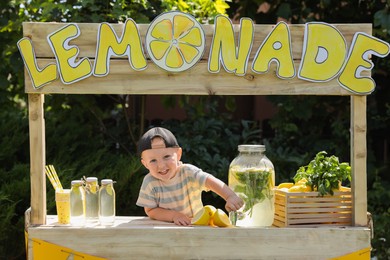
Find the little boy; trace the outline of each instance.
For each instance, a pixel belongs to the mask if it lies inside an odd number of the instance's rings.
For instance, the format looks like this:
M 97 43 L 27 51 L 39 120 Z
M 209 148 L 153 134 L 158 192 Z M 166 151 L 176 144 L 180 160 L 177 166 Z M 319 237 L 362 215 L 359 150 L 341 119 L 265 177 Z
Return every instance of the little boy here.
M 201 199 L 201 194 L 203 190 L 211 190 L 227 201 L 225 207 L 227 211 L 236 211 L 243 206 L 243 201 L 223 182 L 212 175 L 205 172 L 193 165 L 180 162 L 182 151 L 175 137 L 169 130 L 159 127 L 155 127 L 146 132 L 139 141 L 138 146 L 138 153 L 140 154 L 142 164 L 150 171 L 144 178 L 136 205 L 144 207 L 145 212 L 150 218 L 163 221 L 173 222 L 177 225 L 181 225 L 186 226 L 191 224 L 191 219 L 203 206 Z

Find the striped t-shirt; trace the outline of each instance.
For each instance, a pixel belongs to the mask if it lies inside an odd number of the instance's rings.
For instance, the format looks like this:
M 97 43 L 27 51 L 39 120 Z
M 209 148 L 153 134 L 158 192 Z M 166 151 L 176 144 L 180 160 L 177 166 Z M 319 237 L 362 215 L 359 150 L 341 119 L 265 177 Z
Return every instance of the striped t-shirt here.
M 203 190 L 208 190 L 205 186 L 206 179 L 210 174 L 205 172 L 193 165 L 189 164 L 182 164 L 177 174 L 171 179 L 167 181 L 162 181 L 153 177 L 149 172 L 144 178 L 136 205 L 143 207 L 154 208 L 159 207 L 174 210 L 182 213 L 192 218 L 203 206 L 201 198 L 201 194 Z

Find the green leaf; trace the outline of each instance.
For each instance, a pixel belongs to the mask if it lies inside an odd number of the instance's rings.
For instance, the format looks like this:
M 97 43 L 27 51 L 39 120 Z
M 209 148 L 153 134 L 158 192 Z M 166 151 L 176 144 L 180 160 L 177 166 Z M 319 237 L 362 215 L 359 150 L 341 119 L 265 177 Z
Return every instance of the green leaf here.
M 294 183 L 305 177 L 308 181 L 308 185 L 310 185 L 313 190 L 317 190 L 320 196 L 324 195 L 329 194 L 333 195 L 333 189 L 337 189 L 340 182 L 351 179 L 351 168 L 347 162 L 340 163 L 338 157 L 334 156 L 325 156 L 328 154 L 324 151 L 322 151 L 317 153 L 314 159 L 306 166 L 300 166 L 296 172 L 294 179 Z

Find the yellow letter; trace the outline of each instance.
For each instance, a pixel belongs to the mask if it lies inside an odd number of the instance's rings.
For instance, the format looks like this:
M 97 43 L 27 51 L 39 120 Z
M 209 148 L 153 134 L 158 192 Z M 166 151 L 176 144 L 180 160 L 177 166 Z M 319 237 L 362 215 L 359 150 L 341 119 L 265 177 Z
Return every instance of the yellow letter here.
M 283 78 L 291 78 L 295 77 L 295 71 L 292 54 L 291 41 L 290 32 L 288 26 L 285 22 L 279 22 L 272 31 L 267 37 L 258 50 L 254 58 L 252 66 L 252 70 L 257 73 L 265 73 L 268 71 L 270 63 L 273 61 L 275 61 L 277 65 L 276 73 L 278 77 Z
M 219 72 L 220 67 L 219 64 L 222 63 L 226 71 L 233 73 L 233 72 L 237 75 L 245 75 L 247 63 L 252 46 L 253 36 L 253 23 L 251 19 L 247 18 L 242 18 L 240 22 L 240 30 L 238 54 L 234 36 L 233 26 L 230 20 L 226 16 L 218 15 L 215 20 L 215 30 L 213 39 L 210 50 L 210 55 L 208 63 L 208 70 L 213 73 Z
M 361 76 L 361 72 L 364 70 L 371 70 L 374 66 L 368 57 L 372 54 L 383 58 L 389 54 L 390 44 L 386 42 L 369 35 L 362 33 L 356 33 L 354 37 L 346 63 L 340 75 L 338 80 L 341 85 L 348 90 L 355 93 L 362 94 L 368 94 L 372 92 L 375 88 L 375 82 L 370 76 L 364 77 Z
M 298 78 L 310 81 L 319 82 L 325 82 L 330 80 L 337 76 L 341 69 L 345 60 L 347 52 L 345 39 L 341 33 L 334 27 L 328 24 L 322 23 L 307 23 L 306 26 L 303 46 L 303 50 L 301 62 L 298 74 Z
M 16 43 L 18 47 L 27 70 L 32 82 L 32 86 L 36 89 L 40 88 L 49 83 L 57 79 L 57 72 L 55 63 L 50 63 L 41 70 L 39 69 L 37 64 L 34 50 L 30 38 L 24 37 Z
M 54 32 L 47 37 L 49 43 L 51 47 L 56 58 L 61 79 L 64 84 L 71 84 L 78 81 L 88 77 L 92 74 L 92 70 L 90 62 L 88 58 L 83 58 L 76 62 L 77 56 L 79 52 L 78 47 L 74 47 L 69 46 L 69 41 L 76 38 L 80 35 L 80 31 L 77 24 L 70 24 L 65 26 L 59 30 Z
M 96 60 L 94 66 L 94 76 L 106 76 L 109 72 L 109 60 L 111 55 L 122 56 L 127 55 L 131 67 L 135 70 L 144 70 L 147 66 L 146 59 L 144 55 L 139 33 L 135 23 L 132 19 L 127 19 L 124 26 L 122 37 L 118 38 L 112 27 L 107 23 L 102 23 L 99 28 L 97 39 Z

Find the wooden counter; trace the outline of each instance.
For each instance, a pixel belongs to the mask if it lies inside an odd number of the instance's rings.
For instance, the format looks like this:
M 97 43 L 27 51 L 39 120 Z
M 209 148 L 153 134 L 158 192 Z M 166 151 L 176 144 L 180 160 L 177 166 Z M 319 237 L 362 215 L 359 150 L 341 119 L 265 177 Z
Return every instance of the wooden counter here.
M 342 256 L 366 248 L 370 247 L 370 232 L 368 228 L 360 227 L 332 227 L 310 228 L 244 228 L 240 227 L 226 228 L 219 228 L 196 226 L 182 227 L 169 223 L 152 220 L 146 217 L 117 217 L 113 226 L 101 226 L 97 224 L 89 224 L 83 227 L 57 225 L 57 217 L 49 215 L 47 219 L 47 225 L 28 226 L 29 240 L 29 255 L 28 259 L 32 259 L 31 239 L 35 238 L 75 250 L 83 253 L 110 259 L 256 259 L 327 259 Z

